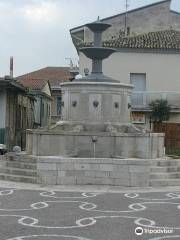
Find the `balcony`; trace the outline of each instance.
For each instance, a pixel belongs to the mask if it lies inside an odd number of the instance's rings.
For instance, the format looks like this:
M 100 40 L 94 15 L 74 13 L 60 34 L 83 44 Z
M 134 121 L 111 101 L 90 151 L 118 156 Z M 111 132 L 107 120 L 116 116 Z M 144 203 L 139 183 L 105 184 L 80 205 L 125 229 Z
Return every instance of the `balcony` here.
M 162 99 L 167 100 L 169 105 L 171 106 L 173 112 L 180 112 L 180 92 L 171 92 L 153 91 L 154 92 L 150 91 L 140 92 L 134 91 L 132 95 L 131 100 L 132 110 L 135 111 L 149 111 L 149 102 L 150 104 L 153 100 Z

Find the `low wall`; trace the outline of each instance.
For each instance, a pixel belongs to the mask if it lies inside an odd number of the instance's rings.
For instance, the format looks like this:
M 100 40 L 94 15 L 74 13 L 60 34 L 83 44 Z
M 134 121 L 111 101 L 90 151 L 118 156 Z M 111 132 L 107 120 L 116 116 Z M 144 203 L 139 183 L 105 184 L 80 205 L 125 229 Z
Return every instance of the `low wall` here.
M 86 132 L 78 133 L 69 133 L 67 132 L 63 133 L 43 131 L 34 130 L 34 131 L 29 130 L 27 133 L 27 141 L 26 152 L 31 155 L 42 156 L 63 156 L 72 157 L 87 158 L 94 157 L 94 153 L 96 158 L 109 158 L 116 157 L 131 158 L 152 159 L 159 158 L 164 156 L 164 134 L 150 133 L 136 134 L 138 133 L 122 133 L 118 134 L 104 133 L 93 133 Z M 96 139 L 96 143 L 93 143 L 93 137 L 97 138 Z
M 98 159 L 90 158 L 86 158 L 80 159 L 74 158 L 52 157 L 41 157 L 37 157 L 37 165 L 38 179 L 38 183 L 44 184 L 55 185 L 53 184 L 68 185 L 112 185 L 116 186 L 133 187 L 145 187 L 149 186 L 149 176 L 151 160 L 133 159 L 104 159 L 96 158 Z

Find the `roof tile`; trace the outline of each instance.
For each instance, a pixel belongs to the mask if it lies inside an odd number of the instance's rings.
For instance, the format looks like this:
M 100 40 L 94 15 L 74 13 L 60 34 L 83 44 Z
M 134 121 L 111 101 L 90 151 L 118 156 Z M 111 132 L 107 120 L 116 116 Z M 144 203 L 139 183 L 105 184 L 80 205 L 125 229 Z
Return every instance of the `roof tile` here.
M 180 31 L 172 30 L 166 30 L 162 31 L 159 31 L 146 33 L 138 35 L 131 36 L 125 37 L 119 36 L 119 38 L 111 40 L 106 41 L 102 42 L 104 47 L 109 47 L 119 49 L 136 49 L 165 50 L 180 50 Z M 79 44 L 78 48 L 84 47 L 84 46 L 88 47 L 93 46 L 93 43 L 82 43 L 84 44 Z
M 29 88 L 33 90 L 42 90 L 44 86 L 48 83 L 48 80 L 44 79 L 37 79 L 31 78 L 27 78 L 25 79 L 20 79 L 18 80 L 24 87 Z
M 70 72 L 70 68 L 68 67 L 47 67 L 30 73 L 28 73 L 24 75 L 17 77 L 17 80 L 20 81 L 20 82 L 25 80 L 26 83 L 26 79 L 30 79 L 31 83 L 32 81 L 32 79 L 40 79 L 49 80 L 51 87 L 54 86 L 59 86 L 59 84 L 70 80 L 72 79 L 74 75 Z

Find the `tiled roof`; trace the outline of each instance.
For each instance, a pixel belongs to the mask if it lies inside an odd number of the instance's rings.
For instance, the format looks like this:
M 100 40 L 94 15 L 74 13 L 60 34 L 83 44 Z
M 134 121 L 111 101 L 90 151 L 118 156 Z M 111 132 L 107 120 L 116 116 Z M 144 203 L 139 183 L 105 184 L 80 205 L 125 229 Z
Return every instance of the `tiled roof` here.
M 163 30 L 165 31 L 161 31 L 146 33 L 134 36 L 124 37 L 119 37 L 119 38 L 107 41 L 104 41 L 103 46 L 106 47 L 114 48 L 119 49 L 136 49 L 157 50 L 180 50 L 180 31 L 170 30 Z M 92 46 L 92 43 L 85 43 L 84 46 Z M 83 45 L 79 45 L 80 48 Z
M 15 79 L 14 79 L 9 76 L 6 76 L 2 78 L 0 76 L 0 82 L 1 88 L 4 87 L 11 88 L 15 88 L 21 91 L 27 92 L 25 91 L 28 89 L 26 89 L 24 85 L 23 85 L 19 82 L 15 81 Z
M 49 80 L 51 87 L 54 86 L 59 86 L 59 84 L 69 80 L 73 78 L 73 74 L 70 72 L 70 68 L 68 67 L 47 67 L 30 73 L 28 73 L 24 75 L 17 77 L 18 81 L 26 79 L 44 79 Z
M 20 79 L 18 80 L 24 87 L 29 88 L 32 90 L 42 90 L 44 86 L 48 83 L 48 80 L 42 79 L 28 78 L 26 79 Z
M 170 30 L 163 30 L 165 31 L 160 31 L 147 33 L 135 36 L 129 37 L 119 38 L 115 40 L 104 42 L 104 46 L 107 47 L 124 48 L 153 49 L 180 49 L 180 31 Z

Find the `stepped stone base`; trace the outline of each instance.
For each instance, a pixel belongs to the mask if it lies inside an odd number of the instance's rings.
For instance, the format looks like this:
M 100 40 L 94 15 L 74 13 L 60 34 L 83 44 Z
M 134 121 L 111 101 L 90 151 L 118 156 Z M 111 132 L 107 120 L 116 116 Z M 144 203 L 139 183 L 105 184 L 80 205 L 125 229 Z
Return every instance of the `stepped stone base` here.
M 37 167 L 38 183 L 50 184 L 71 185 L 107 185 L 122 186 L 129 187 L 127 186 L 136 187 L 146 187 L 149 185 L 150 161 L 146 160 L 138 159 L 117 159 L 83 158 L 79 159 L 75 158 L 55 157 L 37 157 Z
M 0 180 L 16 181 L 18 182 L 35 183 L 51 185 L 106 185 L 130 187 L 153 187 L 176 186 L 180 186 L 180 159 L 171 159 L 166 157 L 162 159 L 145 159 L 130 158 L 126 159 L 118 158 L 76 158 L 53 156 L 38 156 L 28 155 L 24 152 L 19 154 L 8 154 L 5 156 L 1 156 L 0 161 Z
M 172 159 L 169 158 L 165 159 L 161 159 L 157 161 L 156 160 L 152 160 L 151 165 L 151 169 L 149 182 L 149 186 L 156 187 L 175 186 L 180 186 L 180 159 Z
M 21 153 L 17 154 L 13 153 L 9 153 L 4 156 L 0 158 L 0 180 L 4 180 L 11 181 L 29 183 L 37 183 L 37 166 L 36 159 L 38 158 L 25 154 L 27 153 Z

